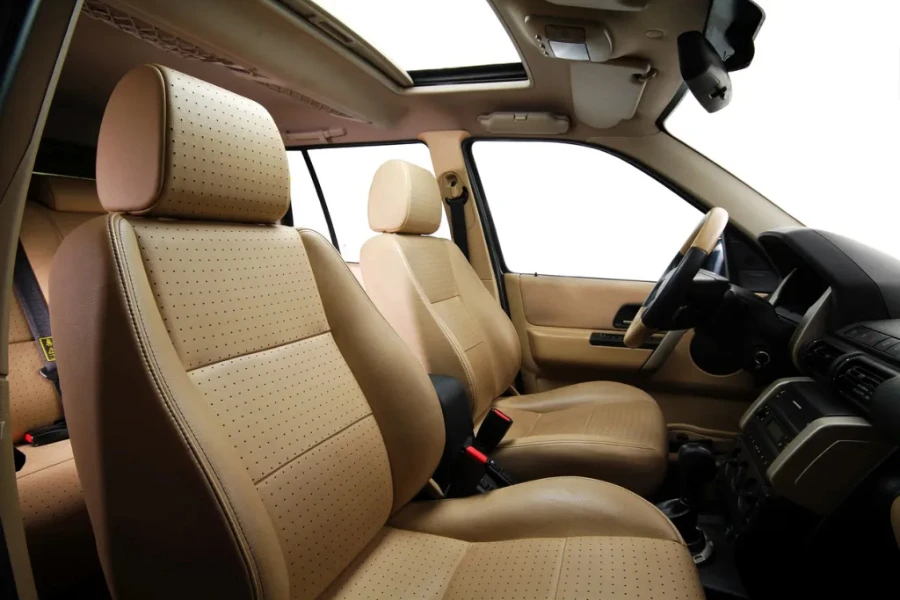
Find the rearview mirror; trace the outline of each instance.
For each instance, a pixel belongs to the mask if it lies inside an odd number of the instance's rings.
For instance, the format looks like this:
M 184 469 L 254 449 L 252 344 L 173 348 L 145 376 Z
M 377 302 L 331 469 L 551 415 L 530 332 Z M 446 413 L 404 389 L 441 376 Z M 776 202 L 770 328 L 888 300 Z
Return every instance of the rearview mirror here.
M 729 104 L 732 96 L 731 81 L 723 61 L 705 36 L 700 31 L 689 31 L 679 35 L 677 42 L 681 75 L 691 92 L 701 105 L 710 113 L 720 110 Z

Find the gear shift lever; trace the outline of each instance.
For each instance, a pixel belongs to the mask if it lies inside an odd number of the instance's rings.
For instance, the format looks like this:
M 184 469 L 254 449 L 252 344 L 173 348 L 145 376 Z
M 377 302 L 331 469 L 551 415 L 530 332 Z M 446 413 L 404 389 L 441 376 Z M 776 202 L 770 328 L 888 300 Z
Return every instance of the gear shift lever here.
M 685 443 L 679 449 L 677 457 L 680 480 L 680 497 L 660 503 L 658 507 L 675 525 L 693 555 L 695 563 L 699 564 L 709 559 L 712 553 L 712 544 L 697 526 L 698 510 L 702 503 L 705 486 L 715 478 L 717 468 L 713 452 L 707 446 L 697 443 Z

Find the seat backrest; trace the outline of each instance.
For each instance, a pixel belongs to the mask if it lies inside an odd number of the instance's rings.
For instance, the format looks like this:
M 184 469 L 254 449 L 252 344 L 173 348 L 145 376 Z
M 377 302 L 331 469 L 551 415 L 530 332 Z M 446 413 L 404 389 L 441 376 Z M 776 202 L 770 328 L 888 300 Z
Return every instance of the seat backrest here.
M 427 374 L 366 296 L 330 243 L 316 233 L 277 225 L 290 203 L 288 165 L 279 130 L 263 106 L 161 66 L 142 66 L 128 73 L 113 91 L 102 120 L 96 171 L 101 202 L 113 214 L 79 228 L 65 241 L 51 272 L 51 292 L 68 300 L 52 312 L 66 412 L 74 452 L 107 581 L 116 597 L 311 598 L 323 592 L 375 536 L 389 517 L 424 487 L 444 448 L 440 406 Z
M 35 174 L 32 178 L 20 232 L 22 246 L 45 298 L 49 300 L 49 276 L 51 260 L 65 237 L 79 225 L 104 212 L 98 198 L 93 180 L 40 174 Z M 43 363 L 21 305 L 14 294 L 11 302 L 9 336 L 10 402 L 12 437 L 14 443 L 21 442 L 25 432 L 50 425 L 62 417 L 62 408 L 53 385 L 39 373 Z
M 360 261 L 367 292 L 376 305 L 431 373 L 455 376 L 466 385 L 476 423 L 489 409 L 491 402 L 511 385 L 520 366 L 521 352 L 516 332 L 508 317 L 485 287 L 459 249 L 449 240 L 422 235 L 434 233 L 440 225 L 442 206 L 439 188 L 434 176 L 425 169 L 399 160 L 391 160 L 382 165 L 375 174 L 369 194 L 368 215 L 370 227 L 381 234 L 368 240 L 362 248 Z

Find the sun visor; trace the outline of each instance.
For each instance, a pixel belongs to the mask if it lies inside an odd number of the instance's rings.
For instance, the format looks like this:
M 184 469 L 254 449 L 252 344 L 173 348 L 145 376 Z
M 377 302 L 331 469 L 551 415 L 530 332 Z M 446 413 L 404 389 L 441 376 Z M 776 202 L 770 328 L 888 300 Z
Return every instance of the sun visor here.
M 630 119 L 634 116 L 647 82 L 655 71 L 651 70 L 649 63 L 638 60 L 622 60 L 608 63 L 570 62 L 572 93 L 575 117 L 578 121 L 595 128 L 605 129 L 613 127 L 623 120 Z

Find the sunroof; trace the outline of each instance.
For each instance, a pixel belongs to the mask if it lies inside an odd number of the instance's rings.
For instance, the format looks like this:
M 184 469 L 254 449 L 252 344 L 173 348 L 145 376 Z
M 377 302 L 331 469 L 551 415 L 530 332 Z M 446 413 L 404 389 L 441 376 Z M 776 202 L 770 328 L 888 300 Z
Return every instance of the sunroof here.
M 477 80 L 488 80 L 482 73 L 488 71 L 500 73 L 489 80 L 508 79 L 511 72 L 526 74 L 515 46 L 487 0 L 372 0 L 363 2 L 358 0 L 315 0 L 318 5 L 355 32 L 400 68 L 408 72 L 417 84 L 417 73 L 432 75 L 438 71 L 458 75 L 451 82 L 463 82 L 458 76 L 471 70 Z M 501 67 L 497 70 L 487 69 L 494 66 Z M 422 83 L 437 83 L 437 81 L 422 81 Z

